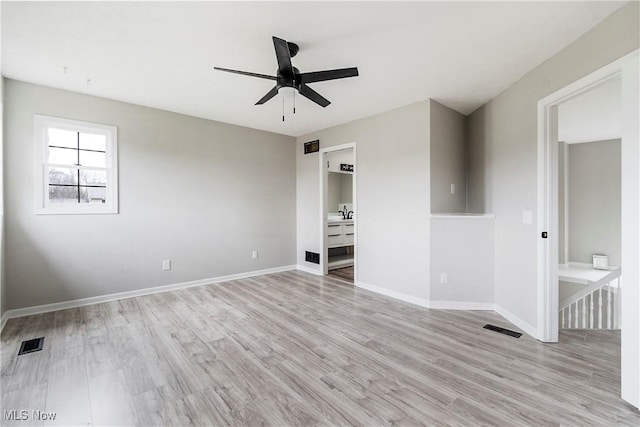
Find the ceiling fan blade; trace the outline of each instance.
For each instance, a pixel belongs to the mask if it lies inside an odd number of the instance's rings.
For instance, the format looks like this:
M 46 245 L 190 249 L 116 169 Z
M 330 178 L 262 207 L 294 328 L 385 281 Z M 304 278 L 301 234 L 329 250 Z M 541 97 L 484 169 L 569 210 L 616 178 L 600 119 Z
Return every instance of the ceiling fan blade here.
M 357 67 L 348 68 L 331 70 L 319 71 L 315 72 L 303 73 L 300 75 L 302 83 L 310 83 L 351 77 L 355 77 L 359 75 Z
M 289 48 L 287 41 L 274 36 L 273 37 L 273 41 L 275 49 L 278 65 L 278 69 L 279 73 L 288 76 L 293 76 L 293 67 L 291 61 L 291 56 Z
M 248 72 L 242 71 L 223 68 L 218 67 L 214 67 L 215 70 L 227 72 L 232 73 L 249 76 L 266 79 L 272 80 L 276 80 L 276 77 L 257 73 Z
M 303 96 L 323 107 L 327 107 L 331 102 L 309 87 L 304 84 L 302 84 L 299 89 L 299 93 Z
M 278 94 L 278 90 L 277 86 L 274 86 L 271 90 L 258 101 L 255 105 L 261 105 L 265 103 Z

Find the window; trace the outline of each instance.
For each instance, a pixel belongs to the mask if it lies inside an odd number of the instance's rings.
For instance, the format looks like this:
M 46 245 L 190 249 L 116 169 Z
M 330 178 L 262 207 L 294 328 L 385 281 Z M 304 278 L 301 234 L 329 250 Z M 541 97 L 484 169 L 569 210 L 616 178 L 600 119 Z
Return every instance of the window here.
M 71 214 L 118 213 L 117 168 L 117 127 L 38 115 L 34 115 L 34 128 L 37 162 L 37 197 L 36 214 Z

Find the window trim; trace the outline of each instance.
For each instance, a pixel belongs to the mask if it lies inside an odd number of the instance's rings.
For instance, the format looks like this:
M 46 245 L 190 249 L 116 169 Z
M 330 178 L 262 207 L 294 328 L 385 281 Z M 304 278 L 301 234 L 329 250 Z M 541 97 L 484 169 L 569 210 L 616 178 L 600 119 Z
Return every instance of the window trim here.
M 118 186 L 117 127 L 108 125 L 34 114 L 34 133 L 36 172 L 35 177 L 36 214 L 118 214 Z M 47 131 L 49 127 L 80 132 L 105 135 L 106 140 L 105 155 L 106 162 L 105 167 L 107 178 L 106 197 L 107 203 L 94 204 L 86 203 L 50 203 L 48 195 L 48 174 L 44 169 L 50 165 L 48 161 L 48 148 Z M 80 166 L 81 169 L 97 169 L 87 166 Z M 62 167 L 78 168 L 78 166 L 60 165 Z

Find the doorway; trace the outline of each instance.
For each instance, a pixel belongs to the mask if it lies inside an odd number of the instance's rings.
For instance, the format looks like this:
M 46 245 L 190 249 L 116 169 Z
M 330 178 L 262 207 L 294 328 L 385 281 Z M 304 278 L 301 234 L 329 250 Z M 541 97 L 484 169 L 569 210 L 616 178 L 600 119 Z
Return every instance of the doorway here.
M 320 260 L 322 274 L 353 285 L 356 279 L 357 263 L 357 238 L 356 234 L 357 226 L 356 187 L 356 148 L 355 143 L 351 143 L 322 149 L 320 153 L 320 185 L 321 245 L 322 249 Z
M 558 299 L 559 242 L 558 183 L 558 106 L 617 76 L 622 79 L 621 118 L 622 133 L 621 144 L 621 264 L 625 266 L 623 281 L 626 285 L 621 303 L 621 369 L 622 373 L 621 390 L 622 398 L 636 407 L 640 407 L 640 315 L 637 309 L 640 304 L 640 266 L 637 261 L 640 257 L 640 135 L 638 121 L 640 114 L 640 91 L 638 54 L 637 50 L 625 56 L 542 99 L 538 103 L 538 214 L 537 279 L 538 284 L 537 313 L 537 338 L 544 342 L 557 342 L 559 326 Z
M 618 73 L 577 96 L 558 105 L 558 234 L 548 238 L 558 240 L 559 254 L 558 262 L 559 266 L 559 326 L 560 330 L 573 329 L 603 329 L 612 331 L 620 329 L 621 263 L 621 77 Z

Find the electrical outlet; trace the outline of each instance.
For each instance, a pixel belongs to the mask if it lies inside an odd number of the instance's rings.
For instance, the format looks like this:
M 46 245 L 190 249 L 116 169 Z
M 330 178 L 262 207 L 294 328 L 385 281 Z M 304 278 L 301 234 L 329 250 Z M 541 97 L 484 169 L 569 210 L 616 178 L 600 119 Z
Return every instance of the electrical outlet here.
M 171 260 L 163 260 L 162 263 L 162 269 L 163 271 L 167 271 L 171 270 Z
M 455 184 L 452 183 L 451 186 L 451 194 L 455 194 Z
M 258 259 L 258 250 L 253 250 L 252 253 L 252 259 Z
M 447 284 L 448 282 L 448 274 L 446 273 L 441 273 L 440 276 L 440 283 L 443 284 Z

